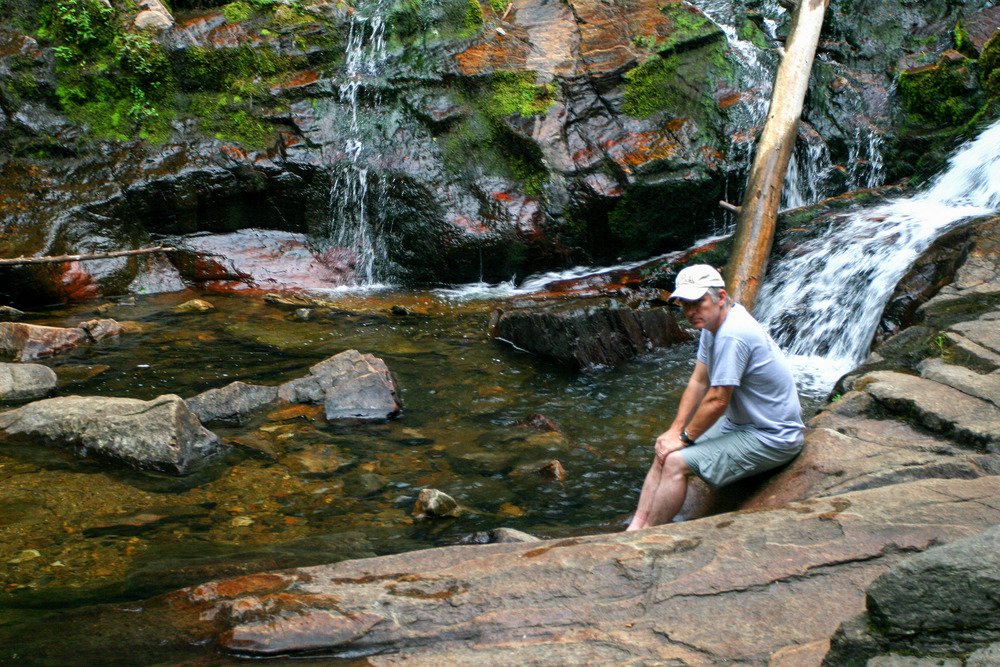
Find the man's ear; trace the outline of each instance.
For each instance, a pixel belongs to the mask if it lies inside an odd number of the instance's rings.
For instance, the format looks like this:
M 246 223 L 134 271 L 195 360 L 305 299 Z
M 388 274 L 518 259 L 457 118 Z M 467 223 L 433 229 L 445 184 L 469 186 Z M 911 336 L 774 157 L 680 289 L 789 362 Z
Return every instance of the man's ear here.
M 729 296 L 725 289 L 726 288 L 720 288 L 719 294 L 719 298 L 720 302 L 724 299 L 728 302 L 729 298 Z

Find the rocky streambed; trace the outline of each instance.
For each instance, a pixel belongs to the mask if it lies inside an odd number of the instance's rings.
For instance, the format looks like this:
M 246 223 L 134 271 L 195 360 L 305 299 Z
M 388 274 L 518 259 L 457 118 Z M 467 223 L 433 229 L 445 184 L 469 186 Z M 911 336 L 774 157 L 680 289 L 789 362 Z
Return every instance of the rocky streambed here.
M 454 308 L 456 329 L 443 333 L 441 303 L 414 298 L 395 305 L 308 317 L 260 302 L 253 317 L 296 326 L 353 317 L 368 321 L 368 330 L 336 338 L 335 348 L 365 339 L 399 377 L 404 412 L 396 421 L 346 427 L 325 422 L 318 407 L 289 406 L 265 411 L 233 436 L 230 456 L 186 478 L 164 480 L 94 464 L 70 464 L 64 452 L 4 446 L 6 585 L 4 657 L 49 662 L 230 663 L 250 657 L 294 656 L 301 659 L 364 659 L 369 664 L 520 664 L 637 663 L 783 665 L 897 664 L 891 653 L 947 657 L 970 667 L 990 664 L 1000 633 L 992 620 L 997 603 L 991 527 L 1000 524 L 1000 254 L 1000 219 L 963 224 L 932 247 L 902 283 L 894 302 L 910 304 L 896 331 L 837 389 L 838 395 L 811 419 L 804 453 L 787 468 L 735 490 L 738 510 L 632 534 L 620 533 L 648 454 L 647 447 L 683 383 L 691 350 L 682 344 L 612 369 L 583 374 L 485 339 L 485 322 L 494 303 Z M 457 516 L 427 521 L 410 515 L 418 489 L 441 487 L 466 507 Z M 466 535 L 503 526 L 545 537 L 541 542 L 454 545 Z M 302 375 L 308 364 L 276 354 L 273 339 L 264 358 L 281 367 L 276 376 Z M 73 601 L 110 601 L 53 617 L 29 608 Z M 434 366 L 423 347 L 432 337 L 448 346 L 447 363 Z M 200 336 L 220 345 L 215 328 L 185 334 L 195 359 Z M 524 416 L 539 410 L 560 424 L 556 431 Z M 201 384 L 216 362 L 209 354 L 193 374 Z M 561 478 L 538 473 L 556 458 L 567 474 Z M 109 372 L 108 391 L 134 380 Z M 198 584 L 137 602 L 126 601 L 169 588 Z M 385 338 L 370 335 L 384 326 L 398 333 Z M 443 369 L 459 368 L 463 382 Z

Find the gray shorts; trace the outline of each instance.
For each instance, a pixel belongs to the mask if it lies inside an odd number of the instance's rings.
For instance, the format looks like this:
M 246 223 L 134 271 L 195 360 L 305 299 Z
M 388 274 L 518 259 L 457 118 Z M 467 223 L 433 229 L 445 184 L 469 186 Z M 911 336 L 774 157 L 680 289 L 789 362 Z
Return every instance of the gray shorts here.
M 736 430 L 722 434 L 722 418 L 695 441 L 695 445 L 685 447 L 680 451 L 685 462 L 692 472 L 705 481 L 711 488 L 715 489 L 749 476 L 775 468 L 793 459 L 800 450 L 790 450 L 779 449 L 761 442 L 750 431 Z

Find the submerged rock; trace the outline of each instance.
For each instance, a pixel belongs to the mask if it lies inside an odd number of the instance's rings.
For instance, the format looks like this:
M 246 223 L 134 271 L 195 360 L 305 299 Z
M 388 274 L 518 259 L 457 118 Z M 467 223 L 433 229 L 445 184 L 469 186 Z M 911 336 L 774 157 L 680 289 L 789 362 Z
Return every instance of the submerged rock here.
M 203 427 L 181 398 L 175 395 L 164 395 L 149 401 L 125 398 L 69 396 L 42 400 L 0 414 L 0 432 L 3 438 L 32 444 L 42 442 L 69 448 L 83 455 L 93 455 L 126 462 L 130 465 L 178 474 L 186 474 L 204 458 L 217 452 L 220 445 L 217 436 Z
M 22 364 L 0 363 L 0 401 L 18 401 L 39 398 L 54 391 L 58 383 L 57 377 L 54 371 L 46 366 L 38 364 Z

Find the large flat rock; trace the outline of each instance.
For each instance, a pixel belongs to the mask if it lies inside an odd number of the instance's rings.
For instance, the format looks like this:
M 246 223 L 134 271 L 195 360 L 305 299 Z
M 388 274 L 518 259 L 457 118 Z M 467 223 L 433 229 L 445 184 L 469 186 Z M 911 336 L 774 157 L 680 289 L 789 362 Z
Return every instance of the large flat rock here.
M 874 579 L 907 556 L 981 531 L 1000 522 L 1000 476 L 971 480 L 929 480 L 796 503 L 766 511 L 739 512 L 642 531 L 531 543 L 452 547 L 237 578 L 184 589 L 140 604 L 75 614 L 55 620 L 50 632 L 82 638 L 92 633 L 147 651 L 155 648 L 173 656 L 196 645 L 247 656 L 303 655 L 365 657 L 371 665 L 517 665 L 534 664 L 819 665 L 837 625 L 865 610 L 865 590 Z M 44 637 L 25 649 L 44 658 Z M 81 641 L 81 660 L 87 660 L 86 641 Z

